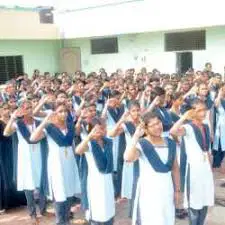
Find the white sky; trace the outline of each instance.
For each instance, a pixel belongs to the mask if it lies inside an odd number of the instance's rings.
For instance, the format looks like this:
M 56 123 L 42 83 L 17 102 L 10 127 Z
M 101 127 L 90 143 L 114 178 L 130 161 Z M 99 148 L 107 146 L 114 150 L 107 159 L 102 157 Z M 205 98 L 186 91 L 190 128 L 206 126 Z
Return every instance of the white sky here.
M 128 0 L 0 0 L 0 5 L 11 6 L 9 7 L 17 5 L 18 6 L 28 7 L 45 6 L 55 6 L 55 8 L 79 8 L 98 5 L 107 4 L 119 2 L 125 2 Z
M 28 7 L 45 6 L 50 6 L 54 5 L 54 3 L 58 0 L 0 0 L 0 5 L 11 6 L 17 5 L 19 6 Z

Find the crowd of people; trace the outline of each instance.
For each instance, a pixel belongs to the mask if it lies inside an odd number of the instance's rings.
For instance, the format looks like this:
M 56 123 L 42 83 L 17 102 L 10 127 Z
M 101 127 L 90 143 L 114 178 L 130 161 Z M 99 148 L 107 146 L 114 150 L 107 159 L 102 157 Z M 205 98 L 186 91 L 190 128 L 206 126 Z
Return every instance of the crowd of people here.
M 214 206 L 214 182 L 213 171 L 225 172 L 223 161 L 225 149 L 225 86 L 221 74 L 213 73 L 211 63 L 207 63 L 202 71 L 188 70 L 184 75 L 176 74 L 163 74 L 156 69 L 150 72 L 143 67 L 140 72 L 134 69 L 120 70 L 108 75 L 104 68 L 89 74 L 79 71 L 73 74 L 61 73 L 53 75 L 47 72 L 43 74 L 36 70 L 31 78 L 26 75 L 20 76 L 7 82 L 0 94 L 0 205 L 1 211 L 23 204 L 27 205 L 32 224 L 39 224 L 36 207 L 38 201 L 41 216 L 48 216 L 47 207 L 48 201 L 53 201 L 55 208 L 56 225 L 70 225 L 71 207 L 75 205 L 85 211 L 86 220 L 92 225 L 112 225 L 114 222 L 116 202 L 128 201 L 130 210 L 127 216 L 132 217 L 132 225 L 174 225 L 176 216 L 180 218 L 188 216 L 190 225 L 203 225 L 207 215 L 208 207 Z

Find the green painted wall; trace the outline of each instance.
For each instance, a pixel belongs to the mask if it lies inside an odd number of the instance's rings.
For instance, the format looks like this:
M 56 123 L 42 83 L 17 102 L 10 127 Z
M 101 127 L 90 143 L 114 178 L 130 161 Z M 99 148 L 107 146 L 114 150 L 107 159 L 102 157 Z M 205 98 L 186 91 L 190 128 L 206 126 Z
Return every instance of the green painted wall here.
M 41 73 L 47 71 L 51 73 L 54 73 L 59 71 L 59 56 L 60 42 L 56 40 L 44 40 L 38 41 L 34 40 L 0 40 L 0 56 L 21 55 L 23 55 L 24 65 L 24 72 L 29 74 L 29 76 L 32 76 L 33 70 L 36 69 L 40 69 Z

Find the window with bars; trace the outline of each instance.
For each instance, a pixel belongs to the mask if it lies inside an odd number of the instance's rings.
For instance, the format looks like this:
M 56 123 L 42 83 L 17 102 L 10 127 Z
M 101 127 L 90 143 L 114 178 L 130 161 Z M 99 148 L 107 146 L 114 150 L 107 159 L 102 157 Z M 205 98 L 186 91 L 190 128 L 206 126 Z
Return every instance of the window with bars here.
M 0 83 L 2 84 L 18 75 L 22 75 L 23 73 L 23 56 L 0 56 Z
M 165 36 L 165 41 L 164 48 L 165 46 L 165 51 L 178 51 L 197 50 L 205 50 L 206 48 L 206 34 L 205 30 L 201 30 L 199 31 L 180 32 L 170 33 L 166 33 Z
M 108 38 L 92 39 L 91 42 L 91 54 L 105 54 L 114 53 L 118 53 L 118 41 L 117 37 L 111 37 L 113 38 Z

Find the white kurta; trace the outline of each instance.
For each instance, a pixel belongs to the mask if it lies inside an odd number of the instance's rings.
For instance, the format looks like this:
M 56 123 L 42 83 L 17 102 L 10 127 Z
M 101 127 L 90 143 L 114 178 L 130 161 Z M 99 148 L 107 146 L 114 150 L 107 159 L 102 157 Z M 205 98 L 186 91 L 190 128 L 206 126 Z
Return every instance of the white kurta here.
M 80 186 L 80 182 L 78 170 L 72 146 L 66 147 L 59 147 L 54 140 L 50 137 L 46 131 L 45 131 L 48 142 L 49 149 L 48 158 L 48 171 L 49 193 L 48 197 L 52 200 L 54 198 L 56 202 L 61 202 L 66 201 L 68 197 L 72 197 L 76 194 L 80 194 L 81 190 Z M 62 132 L 65 134 L 65 131 Z
M 212 171 L 209 160 L 208 161 L 207 153 L 203 153 L 203 152 L 198 143 L 195 136 L 193 128 L 188 124 L 184 125 L 186 133 L 184 137 L 185 144 L 186 148 L 187 160 L 187 166 L 185 188 L 184 203 L 184 207 L 186 208 L 190 207 L 194 209 L 201 209 L 205 206 L 210 206 L 214 205 L 214 184 Z M 190 168 L 190 197 L 188 202 L 187 192 L 188 194 L 187 185 L 187 179 L 189 179 L 187 175 L 188 167 Z
M 137 213 L 139 207 L 139 218 L 141 221 L 141 225 L 175 225 L 175 216 L 174 195 L 174 191 L 172 177 L 171 172 L 165 173 L 159 173 L 154 170 L 151 165 L 148 161 L 142 150 L 140 145 L 138 144 L 137 148 L 140 149 L 139 166 L 140 164 L 140 174 L 137 186 L 136 194 L 135 198 L 133 215 L 132 222 L 133 225 L 136 225 Z M 168 159 L 168 149 L 165 145 L 160 147 L 154 147 L 159 155 L 161 160 L 166 163 Z
M 133 167 L 133 163 L 124 161 L 122 175 L 122 182 L 121 193 L 121 197 L 124 198 L 130 199 L 132 198 L 133 182 L 133 172 L 134 168 Z M 125 131 L 126 143 L 126 147 L 130 148 L 129 147 L 129 143 L 131 143 L 132 136 L 130 134 L 125 125 L 123 125 L 124 133 Z
M 119 147 L 119 136 L 112 138 L 113 142 L 113 167 L 115 172 L 117 172 L 118 167 L 118 163 Z M 116 124 L 116 123 L 108 111 L 107 114 L 107 122 L 106 120 L 107 126 L 107 131 L 109 131 L 113 129 L 114 129 L 114 128 Z
M 218 108 L 217 107 L 216 121 L 216 125 L 214 139 L 213 146 L 213 150 L 218 150 L 219 148 L 219 141 L 220 139 L 221 149 L 223 151 L 225 151 L 225 111 L 221 104 L 220 104 Z
M 18 137 L 18 154 L 17 175 L 17 189 L 18 191 L 27 190 L 33 190 L 40 187 L 41 179 L 42 163 L 41 154 L 40 143 L 34 144 L 28 144 L 22 135 L 18 128 L 17 124 L 15 122 L 14 126 L 16 129 Z M 26 126 L 31 133 L 35 128 L 35 123 L 31 125 Z
M 109 220 L 114 217 L 115 213 L 114 187 L 113 186 L 112 174 L 104 174 L 100 172 L 99 171 L 96 166 L 95 159 L 94 161 L 91 144 L 89 142 L 89 149 L 85 154 L 87 160 L 88 166 L 87 188 L 87 192 L 89 208 L 87 215 L 89 215 L 89 219 L 99 222 L 105 222 Z

